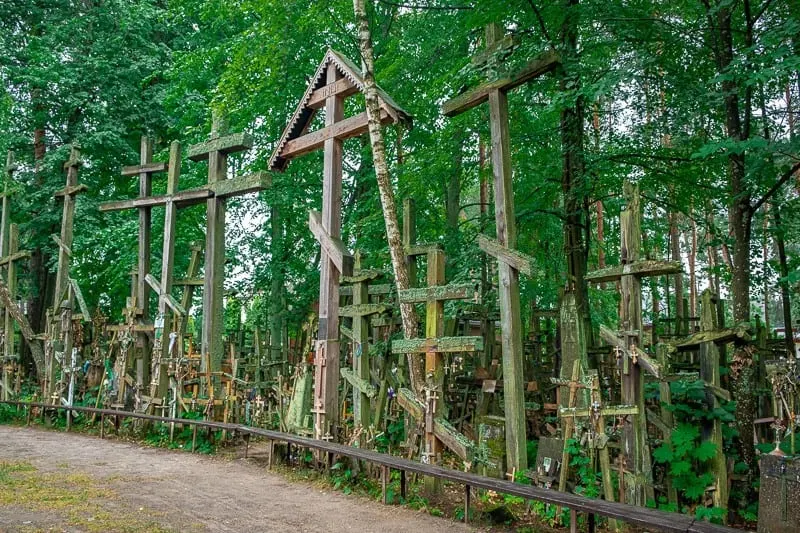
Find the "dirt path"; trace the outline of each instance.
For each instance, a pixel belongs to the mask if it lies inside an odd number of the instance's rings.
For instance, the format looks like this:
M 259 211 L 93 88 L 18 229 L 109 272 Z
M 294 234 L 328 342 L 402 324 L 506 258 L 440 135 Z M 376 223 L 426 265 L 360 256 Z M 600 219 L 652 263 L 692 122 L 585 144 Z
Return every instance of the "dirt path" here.
M 264 531 L 319 532 L 354 531 L 389 533 L 394 532 L 464 532 L 470 530 L 463 525 L 397 506 L 385 506 L 367 499 L 319 489 L 305 483 L 294 483 L 251 462 L 243 459 L 228 460 L 180 452 L 141 447 L 134 444 L 104 440 L 94 437 L 0 425 L 0 531 L 211 531 L 218 532 Z

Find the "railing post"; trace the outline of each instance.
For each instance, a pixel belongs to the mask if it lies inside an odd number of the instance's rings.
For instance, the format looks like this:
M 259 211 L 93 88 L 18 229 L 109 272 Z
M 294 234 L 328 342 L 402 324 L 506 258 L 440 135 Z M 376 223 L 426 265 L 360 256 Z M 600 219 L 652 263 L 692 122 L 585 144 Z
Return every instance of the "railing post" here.
M 245 441 L 245 447 L 244 458 L 247 459 L 248 457 L 250 435 L 249 433 L 245 433 L 244 432 L 243 437 Z
M 193 432 L 191 450 L 192 454 L 195 451 L 197 434 L 197 427 L 199 427 L 195 424 L 193 424 Z
M 104 413 L 101 413 L 100 422 L 100 439 L 104 439 L 105 424 Z
M 388 503 L 387 495 L 387 491 L 390 475 L 390 468 L 385 465 L 381 465 L 381 475 L 382 497 L 382 501 L 384 505 Z
M 577 515 L 577 511 L 574 509 L 570 509 L 570 533 L 576 533 L 578 532 L 577 521 L 578 516 Z
M 405 502 L 406 498 L 406 471 L 401 469 L 400 474 L 400 490 L 401 496 Z
M 72 416 L 70 407 L 66 411 L 66 432 L 69 432 L 71 427 L 71 420 Z
M 274 459 L 275 447 L 275 442 L 272 438 L 269 441 L 269 449 L 268 466 L 268 470 L 272 470 L 273 463 Z
M 471 488 L 469 484 L 466 484 L 465 486 L 464 515 L 464 523 L 467 524 L 469 523 L 469 518 L 471 503 Z
M 29 426 L 31 425 L 32 408 L 29 404 L 27 407 L 26 421 L 26 425 Z
M 589 519 L 587 521 L 588 533 L 595 533 L 596 529 L 596 517 L 594 513 L 590 513 L 587 518 Z

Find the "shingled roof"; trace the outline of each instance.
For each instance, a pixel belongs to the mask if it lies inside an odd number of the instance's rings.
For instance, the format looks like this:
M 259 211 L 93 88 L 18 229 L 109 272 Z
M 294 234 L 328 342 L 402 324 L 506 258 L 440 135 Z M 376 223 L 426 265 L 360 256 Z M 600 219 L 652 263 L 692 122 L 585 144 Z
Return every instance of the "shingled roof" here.
M 363 93 L 365 88 L 363 73 L 352 62 L 339 52 L 329 49 L 323 59 L 290 120 L 282 134 L 269 162 L 269 170 L 284 171 L 291 159 L 280 156 L 287 142 L 306 134 L 317 110 L 308 105 L 312 93 L 326 85 L 326 68 L 332 63 L 342 75 L 354 85 L 355 91 Z M 411 116 L 398 105 L 394 101 L 384 90 L 378 86 L 377 90 L 381 106 L 391 117 L 393 122 L 411 123 Z

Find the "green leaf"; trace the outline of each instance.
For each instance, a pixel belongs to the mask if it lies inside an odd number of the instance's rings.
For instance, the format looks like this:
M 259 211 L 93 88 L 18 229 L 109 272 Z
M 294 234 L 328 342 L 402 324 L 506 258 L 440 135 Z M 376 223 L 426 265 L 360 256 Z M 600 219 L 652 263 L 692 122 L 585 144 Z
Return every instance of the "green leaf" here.
M 692 467 L 691 463 L 687 461 L 676 461 L 671 464 L 670 469 L 670 473 L 675 476 L 686 474 L 690 472 Z
M 692 450 L 692 455 L 696 458 L 701 461 L 706 461 L 714 457 L 718 452 L 718 447 L 714 442 L 710 441 L 703 442 Z
M 656 461 L 660 463 L 664 463 L 672 461 L 674 455 L 672 446 L 668 443 L 664 443 L 653 451 L 653 456 Z

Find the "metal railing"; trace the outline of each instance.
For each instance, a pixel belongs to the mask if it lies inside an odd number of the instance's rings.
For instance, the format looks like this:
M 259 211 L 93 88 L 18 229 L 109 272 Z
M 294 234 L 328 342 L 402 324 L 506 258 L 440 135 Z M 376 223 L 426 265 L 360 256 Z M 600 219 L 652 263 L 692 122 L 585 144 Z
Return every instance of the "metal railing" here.
M 173 425 L 192 426 L 193 433 L 191 452 L 196 449 L 197 428 L 206 428 L 241 434 L 245 441 L 245 457 L 247 457 L 250 436 L 260 437 L 269 441 L 268 465 L 271 469 L 274 460 L 276 443 L 287 443 L 286 457 L 291 457 L 291 446 L 317 450 L 326 453 L 328 466 L 332 464 L 335 456 L 342 456 L 375 464 L 381 466 L 382 501 L 387 504 L 387 490 L 392 470 L 399 470 L 401 497 L 406 497 L 406 477 L 408 473 L 414 473 L 464 485 L 464 521 L 468 523 L 473 489 L 483 489 L 566 508 L 570 510 L 570 532 L 578 532 L 578 513 L 585 513 L 588 532 L 595 532 L 596 515 L 626 523 L 652 531 L 662 531 L 668 533 L 730 533 L 743 531 L 729 527 L 713 524 L 682 514 L 590 498 L 574 494 L 542 488 L 421 463 L 398 457 L 373 451 L 281 432 L 242 425 L 190 419 L 179 419 L 126 411 L 83 407 L 58 406 L 34 402 L 0 401 L 0 403 L 26 408 L 27 424 L 31 422 L 32 408 L 42 409 L 42 415 L 47 410 L 66 410 L 68 432 L 71 426 L 72 411 L 100 415 L 100 437 L 104 439 L 106 418 L 113 418 L 117 429 L 121 419 L 133 418 Z

